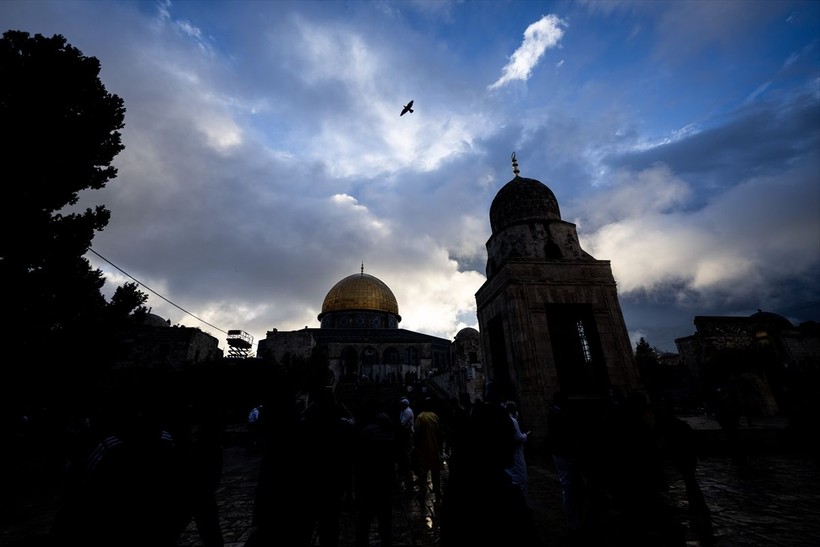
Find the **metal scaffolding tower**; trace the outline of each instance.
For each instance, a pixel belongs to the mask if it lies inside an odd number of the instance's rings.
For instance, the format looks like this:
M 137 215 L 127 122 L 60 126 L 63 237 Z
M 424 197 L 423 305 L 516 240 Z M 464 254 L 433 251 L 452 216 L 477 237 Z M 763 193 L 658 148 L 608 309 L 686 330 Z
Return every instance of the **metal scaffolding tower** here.
M 227 342 L 229 347 L 228 354 L 228 358 L 246 358 L 249 356 L 253 341 L 253 337 L 244 331 L 238 330 L 229 330 L 228 333 Z

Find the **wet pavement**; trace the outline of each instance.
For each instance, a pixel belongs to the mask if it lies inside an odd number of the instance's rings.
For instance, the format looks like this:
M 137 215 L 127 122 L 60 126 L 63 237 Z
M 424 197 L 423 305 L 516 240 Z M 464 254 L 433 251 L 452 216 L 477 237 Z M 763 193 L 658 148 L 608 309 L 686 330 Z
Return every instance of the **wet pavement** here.
M 712 515 L 715 547 L 820 547 L 820 467 L 816 458 L 802 451 L 754 450 L 756 439 L 765 442 L 781 424 L 762 424 L 745 428 L 748 452 L 742 461 L 720 453 L 705 455 L 700 461 L 697 476 Z M 259 453 L 237 444 L 226 446 L 223 476 L 217 495 L 226 547 L 242 547 L 253 530 L 251 518 L 261 457 Z M 32 488 L 3 521 L 0 531 L 0 547 L 45 547 L 47 532 L 58 506 L 56 491 L 46 484 L 32 484 Z M 540 539 L 544 547 L 563 547 L 571 545 L 564 526 L 559 483 L 551 463 L 544 461 L 529 461 L 529 491 Z M 438 505 L 429 485 L 427 489 L 417 492 L 396 493 L 393 514 L 394 547 L 438 546 Z M 703 546 L 689 520 L 685 490 L 681 479 L 671 468 L 667 468 L 668 489 L 666 501 L 683 528 L 687 547 Z M 341 546 L 353 545 L 353 506 L 350 500 L 344 507 L 341 522 Z M 193 522 L 181 536 L 178 547 L 202 547 Z M 370 545 L 374 547 L 379 544 L 374 522 Z M 705 432 L 714 425 L 709 423 L 692 423 Z M 446 492 L 446 470 L 443 477 Z M 112 537 L 112 547 L 118 543 Z

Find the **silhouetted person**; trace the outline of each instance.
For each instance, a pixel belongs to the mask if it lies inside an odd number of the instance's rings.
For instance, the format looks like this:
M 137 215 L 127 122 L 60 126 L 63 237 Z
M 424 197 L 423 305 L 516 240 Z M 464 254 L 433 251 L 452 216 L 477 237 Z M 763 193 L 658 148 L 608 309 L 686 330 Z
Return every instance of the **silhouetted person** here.
M 643 394 L 635 392 L 629 394 L 621 411 L 617 412 L 610 424 L 609 444 L 611 451 L 609 474 L 617 520 L 619 525 L 613 539 L 614 545 L 626 547 L 685 546 L 685 531 L 666 498 L 662 495 L 666 488 L 663 464 L 655 434 L 647 422 L 648 402 Z
M 220 482 L 223 466 L 223 441 L 226 422 L 220 410 L 215 408 L 208 408 L 197 411 L 199 415 L 194 417 L 187 449 L 186 469 L 188 480 L 187 491 L 191 516 L 195 522 L 200 539 L 205 547 L 223 547 L 224 541 L 215 494 Z
M 51 531 L 52 545 L 59 546 L 109 547 L 113 544 L 125 547 L 173 547 L 190 516 L 187 510 L 184 454 L 180 449 L 168 426 L 167 408 L 159 408 L 153 404 L 156 393 L 142 392 L 142 385 L 133 390 L 117 391 L 111 399 L 117 403 L 106 408 L 108 423 L 102 425 L 99 440 L 87 458 L 76 461 L 69 470 L 60 507 Z
M 456 397 L 450 397 L 445 400 L 438 400 L 434 410 L 438 414 L 442 431 L 442 444 L 441 451 L 443 463 L 449 457 L 450 449 L 450 438 L 453 427 L 453 415 L 454 409 L 458 406 Z
M 337 403 L 332 387 L 327 386 L 318 390 L 303 412 L 297 427 L 293 445 L 297 455 L 296 469 L 282 472 L 293 472 L 300 478 L 301 486 L 295 493 L 294 505 L 298 508 L 295 525 L 300 534 L 295 545 L 309 545 L 315 529 L 318 531 L 319 544 L 323 547 L 336 547 L 339 543 L 339 526 L 342 498 L 350 483 L 354 434 L 353 424 L 346 412 Z
M 736 463 L 745 463 L 745 455 L 742 444 L 739 437 L 739 423 L 741 412 L 741 407 L 740 398 L 736 388 L 732 382 L 727 385 L 716 389 L 713 405 L 715 417 L 724 433 L 727 449 L 730 456 Z
M 513 452 L 512 465 L 506 469 L 511 478 L 513 484 L 519 487 L 524 495 L 525 499 L 528 499 L 528 474 L 524 447 L 528 437 L 528 433 L 521 432 L 518 416 L 518 409 L 516 403 L 512 401 L 507 401 L 504 406 L 508 413 L 513 424 Z
M 430 476 L 433 492 L 439 497 L 441 493 L 441 449 L 443 438 L 443 431 L 438 414 L 434 410 L 434 403 L 432 398 L 427 397 L 423 401 L 421 411 L 416 417 L 414 426 L 415 432 L 415 448 L 418 460 L 418 475 L 417 480 L 423 492 L 426 488 L 428 475 Z
M 249 441 L 249 448 L 252 450 L 260 449 L 264 439 L 264 404 L 260 403 L 252 408 L 248 415 L 247 422 Z
M 415 415 L 407 397 L 402 397 L 399 402 L 400 406 L 396 439 L 397 459 L 398 457 L 397 468 L 398 482 L 403 489 L 410 490 L 412 489 L 414 481 L 412 465 L 414 446 L 414 439 Z
M 567 394 L 558 390 L 553 397 L 553 403 L 548 412 L 548 443 L 561 487 L 562 502 L 570 541 L 573 545 L 584 544 L 587 525 L 587 500 L 588 488 L 583 466 L 582 453 L 582 421 L 571 408 Z
M 295 526 L 302 508 L 294 503 L 303 488 L 301 450 L 296 446 L 299 422 L 304 407 L 285 377 L 280 376 L 270 385 L 273 392 L 266 400 L 266 417 L 262 434 L 264 438 L 252 520 L 254 530 L 244 547 L 269 547 L 274 544 L 304 546 L 303 533 Z
M 699 458 L 698 449 L 698 439 L 694 430 L 688 423 L 674 415 L 668 405 L 663 404 L 660 409 L 657 427 L 662 457 L 672 463 L 673 467 L 679 472 L 684 482 L 689 513 L 693 528 L 696 532 L 702 546 L 706 547 L 714 545 L 714 540 L 711 513 L 696 477 L 696 470 Z
M 459 547 L 465 545 L 483 545 L 528 547 L 539 545 L 532 512 L 520 488 L 513 484 L 506 470 L 511 465 L 513 450 L 513 427 L 507 411 L 495 402 L 475 403 L 469 421 L 469 427 L 465 440 L 465 450 L 458 466 L 452 469 L 445 487 L 441 510 L 441 546 L 446 547 Z
M 377 519 L 381 547 L 391 547 L 393 543 L 392 538 L 392 519 L 396 456 L 395 435 L 395 424 L 377 401 L 368 399 L 364 406 L 361 418 L 357 423 L 357 436 L 355 441 L 354 464 L 354 481 L 356 508 L 355 531 L 356 547 L 367 547 L 369 543 L 369 532 L 373 519 Z
M 453 468 L 458 466 L 465 448 L 466 441 L 465 438 L 468 432 L 470 411 L 471 403 L 469 394 L 463 393 L 457 398 L 451 398 L 449 403 L 450 407 L 449 412 L 449 429 L 447 433 L 447 443 L 449 451 L 448 460 L 448 468 L 451 472 Z

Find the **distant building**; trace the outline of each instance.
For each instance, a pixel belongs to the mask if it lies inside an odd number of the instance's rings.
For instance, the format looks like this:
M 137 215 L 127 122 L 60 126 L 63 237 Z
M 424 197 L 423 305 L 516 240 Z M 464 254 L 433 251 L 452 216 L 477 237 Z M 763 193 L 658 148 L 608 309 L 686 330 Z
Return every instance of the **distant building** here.
M 695 316 L 694 321 L 696 332 L 692 335 L 674 340 L 680 355 L 703 398 L 708 401 L 714 398 L 717 390 L 731 390 L 743 407 L 742 411 L 755 415 L 772 415 L 793 409 L 816 397 L 817 381 L 820 376 L 820 325 L 814 322 L 806 322 L 796 327 L 782 315 L 760 311 L 748 317 L 714 316 Z
M 459 331 L 451 345 L 451 366 L 431 379 L 452 397 L 458 397 L 465 392 L 473 402 L 478 398 L 483 398 L 484 394 L 485 377 L 483 364 L 480 334 L 475 328 L 467 327 Z
M 196 328 L 180 326 L 171 326 L 171 322 L 157 315 L 149 313 L 142 324 L 130 327 L 119 336 L 117 342 L 117 354 L 115 358 L 114 368 L 118 369 L 139 367 L 152 368 L 167 368 L 180 371 L 187 366 L 207 361 L 221 359 L 223 355 L 218 339 Z
M 294 360 L 308 360 L 316 349 L 326 356 L 335 383 L 357 383 L 398 384 L 411 387 L 450 367 L 450 340 L 398 328 L 401 318 L 397 301 L 391 289 L 377 277 L 364 273 L 364 265 L 360 272 L 346 277 L 334 285 L 325 296 L 319 316 L 320 327 L 289 331 L 267 331 L 265 339 L 258 340 L 257 357 L 285 364 Z

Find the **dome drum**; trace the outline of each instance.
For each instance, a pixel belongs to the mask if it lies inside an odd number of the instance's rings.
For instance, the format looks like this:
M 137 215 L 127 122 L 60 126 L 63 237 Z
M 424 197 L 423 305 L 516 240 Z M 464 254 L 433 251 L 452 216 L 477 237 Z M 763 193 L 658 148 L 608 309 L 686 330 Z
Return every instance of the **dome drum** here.
M 497 266 L 509 259 L 542 261 L 544 260 L 595 260 L 582 249 L 578 240 L 574 224 L 558 220 L 538 220 L 508 226 L 503 232 L 493 233 L 486 245 L 488 253 L 488 268 L 487 275 L 491 276 L 494 272 L 490 271 L 490 262 Z
M 322 313 L 320 321 L 320 328 L 370 328 L 374 329 L 389 328 L 397 328 L 400 317 L 394 314 L 389 313 L 358 310 L 343 310 L 339 311 Z

